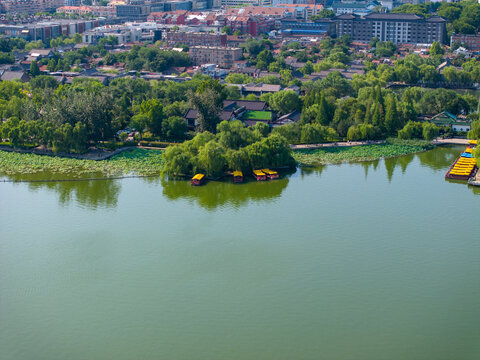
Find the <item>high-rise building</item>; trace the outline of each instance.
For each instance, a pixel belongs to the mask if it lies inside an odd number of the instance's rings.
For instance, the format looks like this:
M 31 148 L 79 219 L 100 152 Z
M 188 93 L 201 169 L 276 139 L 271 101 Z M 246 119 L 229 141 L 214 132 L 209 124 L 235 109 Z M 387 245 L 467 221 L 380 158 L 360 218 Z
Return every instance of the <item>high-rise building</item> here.
M 438 16 L 433 16 L 427 19 L 415 14 L 387 13 L 372 13 L 363 17 L 353 14 L 343 14 L 336 17 L 335 20 L 337 24 L 337 36 L 341 36 L 347 34 L 351 36 L 354 41 L 370 42 L 373 38 L 377 38 L 381 41 L 390 41 L 396 43 L 429 44 L 437 41 L 443 44 L 446 40 L 446 20 Z

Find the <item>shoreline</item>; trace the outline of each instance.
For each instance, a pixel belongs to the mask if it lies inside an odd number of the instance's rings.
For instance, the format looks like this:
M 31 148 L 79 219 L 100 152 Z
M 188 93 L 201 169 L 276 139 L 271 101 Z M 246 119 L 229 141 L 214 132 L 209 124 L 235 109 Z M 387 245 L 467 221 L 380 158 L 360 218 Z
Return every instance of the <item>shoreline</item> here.
M 120 158 L 114 158 L 104 162 L 96 160 L 72 158 L 57 156 L 43 156 L 30 151 L 20 152 L 6 152 L 0 151 L 0 163 L 4 171 L 0 182 L 44 182 L 67 181 L 108 180 L 136 177 L 155 176 L 160 176 L 162 167 L 161 152 L 134 147 L 129 147 L 110 152 L 108 158 L 120 154 Z M 332 143 L 327 146 L 318 146 L 321 144 L 307 145 L 293 150 L 293 155 L 297 163 L 297 168 L 315 167 L 333 164 L 362 162 L 393 158 L 427 151 L 436 146 L 427 142 L 410 142 L 406 141 L 392 142 L 383 141 L 372 143 L 354 142 L 338 144 Z M 17 177 L 26 176 L 42 172 L 49 172 L 55 175 L 68 174 L 67 178 L 51 179 L 14 179 L 10 177 Z M 148 162 L 152 155 L 156 160 Z M 92 176 L 94 172 L 102 172 Z M 125 152 L 130 149 L 133 152 Z M 442 142 L 437 145 L 446 144 Z
M 0 151 L 11 152 L 9 153 L 32 154 L 42 156 L 56 157 L 63 158 L 83 160 L 103 161 L 108 159 L 125 151 L 129 151 L 135 149 L 158 150 L 161 151 L 166 148 L 146 146 L 130 146 L 121 148 L 114 150 L 107 150 L 103 149 L 99 150 L 92 150 L 83 154 L 68 153 L 62 152 L 54 153 L 53 151 L 36 148 L 29 149 L 13 148 L 9 146 L 0 145 Z M 290 144 L 289 147 L 293 150 L 303 150 L 329 148 L 337 148 L 385 144 L 388 140 L 370 140 L 368 141 L 345 141 L 311 144 Z M 438 138 L 431 141 L 432 145 L 468 145 L 468 139 L 455 138 L 447 139 L 442 139 Z

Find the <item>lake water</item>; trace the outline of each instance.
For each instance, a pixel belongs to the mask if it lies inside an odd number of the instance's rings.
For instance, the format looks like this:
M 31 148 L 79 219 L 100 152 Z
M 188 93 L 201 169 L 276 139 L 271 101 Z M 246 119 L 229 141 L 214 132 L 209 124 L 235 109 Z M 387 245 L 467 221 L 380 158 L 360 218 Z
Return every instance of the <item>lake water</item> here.
M 463 148 L 443 148 L 416 155 L 367 163 L 335 165 L 294 172 L 277 181 L 239 185 L 211 182 L 201 187 L 191 187 L 187 181 L 164 182 L 157 178 L 45 183 L 0 183 L 0 360 L 169 359 L 215 359 L 470 360 L 480 359 L 480 190 L 443 179 L 445 171 Z

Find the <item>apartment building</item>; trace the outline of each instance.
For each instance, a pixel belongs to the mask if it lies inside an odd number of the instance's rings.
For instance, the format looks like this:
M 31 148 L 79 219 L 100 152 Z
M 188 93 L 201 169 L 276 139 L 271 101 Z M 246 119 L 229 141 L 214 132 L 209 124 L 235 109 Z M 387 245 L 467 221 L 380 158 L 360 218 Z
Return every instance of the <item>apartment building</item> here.
M 77 33 L 82 33 L 88 30 L 104 25 L 106 22 L 102 19 L 97 19 L 93 20 L 59 20 L 51 22 L 41 22 L 30 24 L 10 25 L 0 24 L 0 34 L 10 37 L 21 37 L 28 41 L 35 41 L 40 40 L 44 42 L 49 39 L 58 37 L 62 35 L 71 36 Z
M 181 44 L 189 46 L 227 46 L 227 35 L 223 34 L 203 32 L 194 32 L 173 31 L 165 33 L 165 40 L 168 46 L 174 46 L 177 44 Z
M 289 16 L 296 18 L 308 20 L 311 16 L 318 15 L 322 10 L 325 7 L 317 2 L 316 4 L 278 4 L 277 6 L 287 9 L 289 13 Z
M 222 7 L 233 6 L 244 6 L 242 7 L 249 6 L 272 6 L 272 0 L 221 0 L 221 5 Z
M 451 43 L 450 41 L 451 46 L 454 42 L 459 42 L 462 46 L 469 50 L 474 51 L 480 51 L 480 35 L 478 34 L 455 34 L 455 33 L 451 35 Z
M 38 12 L 55 10 L 57 8 L 65 5 L 65 0 L 2 0 L 1 3 L 2 7 L 2 11 L 9 13 L 21 13 L 34 14 Z
M 433 16 L 427 19 L 415 14 L 372 13 L 363 17 L 353 14 L 343 14 L 336 17 L 335 20 L 337 24 L 337 36 L 341 36 L 347 34 L 351 36 L 353 40 L 363 42 L 370 42 L 373 38 L 377 38 L 382 41 L 390 41 L 395 43 L 430 44 L 437 41 L 443 44 L 446 40 L 446 20 L 438 16 Z
M 231 68 L 234 62 L 242 57 L 242 52 L 241 48 L 224 47 L 208 46 L 191 46 L 190 49 L 189 54 L 192 60 L 195 65 L 211 64 L 215 64 L 222 68 Z
M 92 14 L 93 16 L 106 17 L 116 17 L 116 9 L 112 6 L 63 6 L 56 9 L 56 13 L 63 13 L 69 15 L 76 14 L 80 15 L 87 14 Z

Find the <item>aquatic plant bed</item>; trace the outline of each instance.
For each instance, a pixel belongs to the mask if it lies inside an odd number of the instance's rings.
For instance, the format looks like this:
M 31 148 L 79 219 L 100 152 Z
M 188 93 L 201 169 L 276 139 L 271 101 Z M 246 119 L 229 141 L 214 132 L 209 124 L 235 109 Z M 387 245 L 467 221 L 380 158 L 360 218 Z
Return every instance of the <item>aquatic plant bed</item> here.
M 381 144 L 365 145 L 361 146 L 345 147 L 329 147 L 318 149 L 303 149 L 293 151 L 293 156 L 300 166 L 313 166 L 338 163 L 347 162 L 368 161 L 405 155 L 420 152 L 431 149 L 435 146 L 426 141 L 406 140 L 399 140 L 393 139 Z
M 163 163 L 162 151 L 156 150 L 134 149 L 120 153 L 107 160 L 98 161 L 90 160 L 64 158 L 52 156 L 47 156 L 32 154 L 0 151 L 0 174 L 5 175 L 9 175 L 30 174 L 44 172 L 79 176 L 94 173 L 101 173 L 108 177 L 116 177 L 124 175 L 153 175 L 160 174 Z

